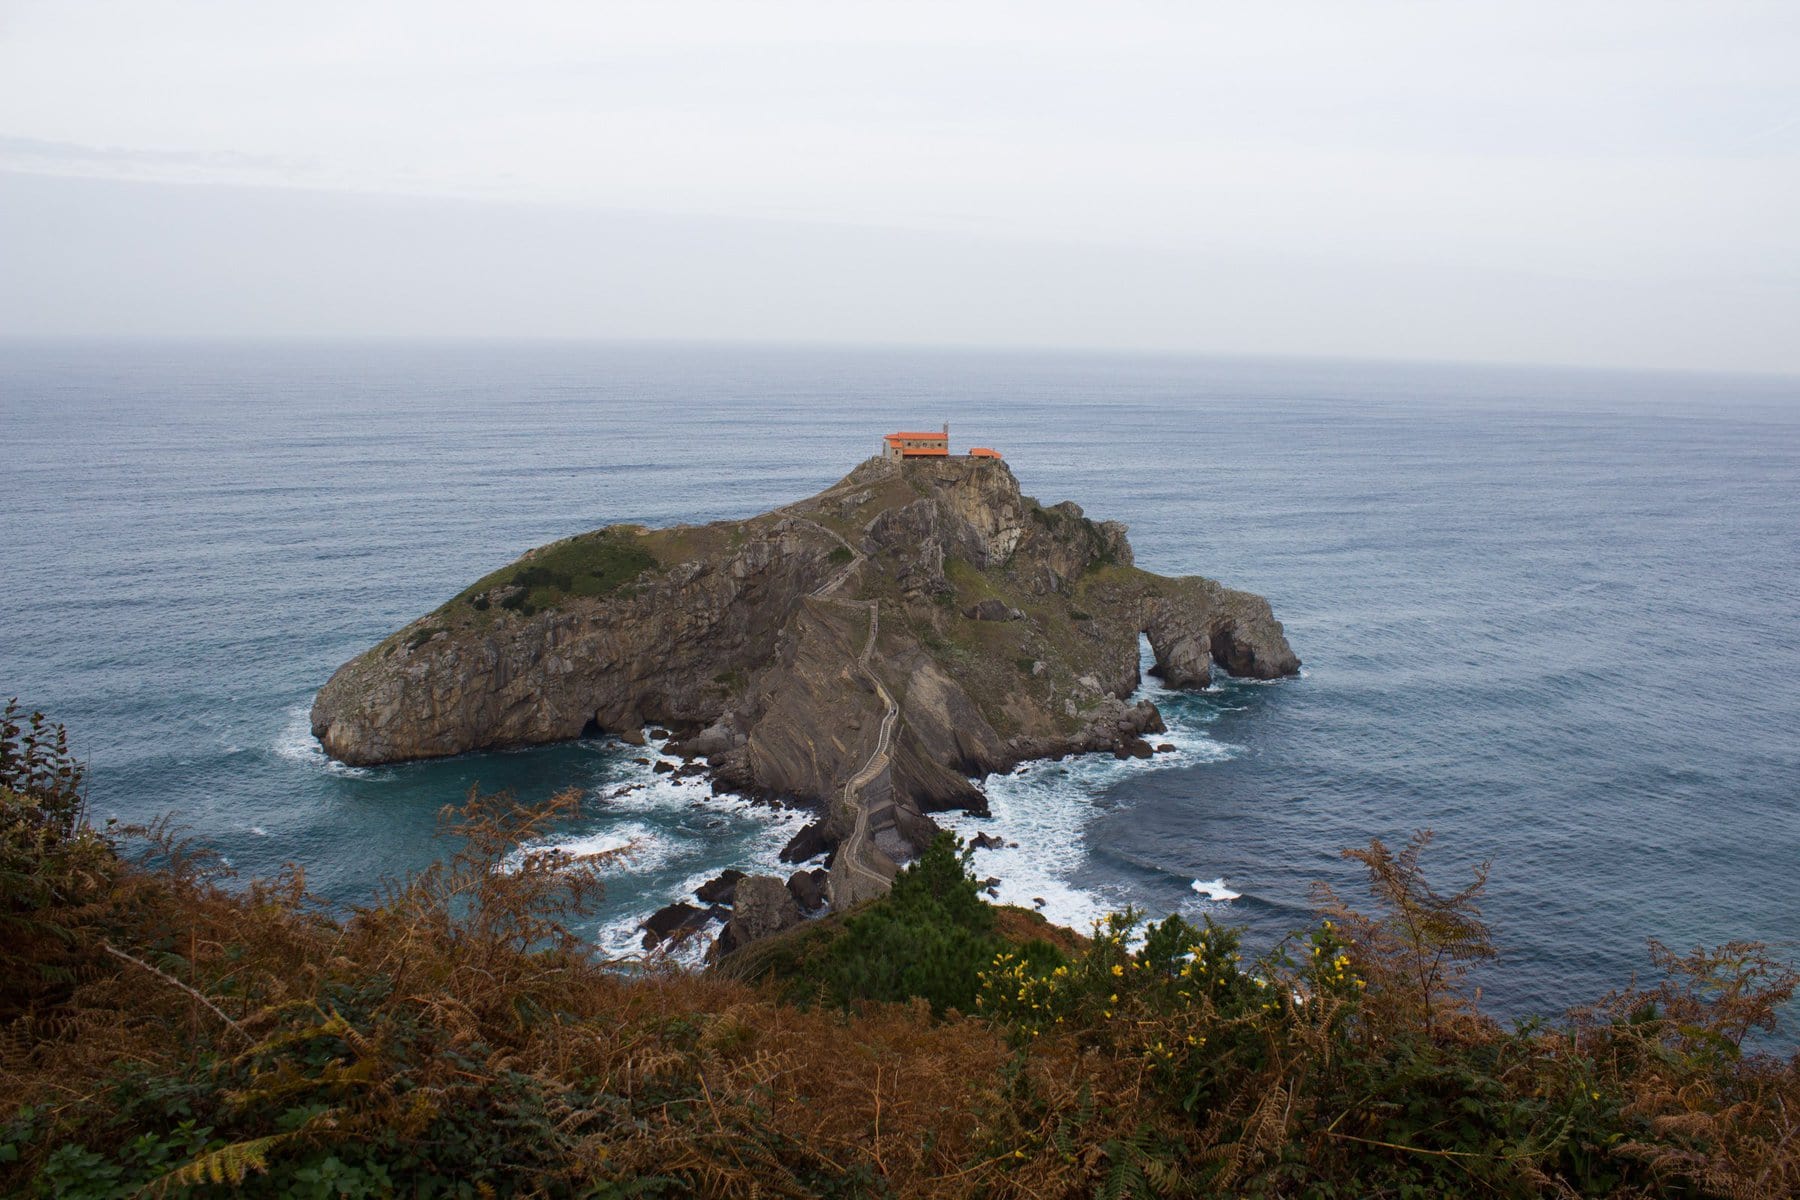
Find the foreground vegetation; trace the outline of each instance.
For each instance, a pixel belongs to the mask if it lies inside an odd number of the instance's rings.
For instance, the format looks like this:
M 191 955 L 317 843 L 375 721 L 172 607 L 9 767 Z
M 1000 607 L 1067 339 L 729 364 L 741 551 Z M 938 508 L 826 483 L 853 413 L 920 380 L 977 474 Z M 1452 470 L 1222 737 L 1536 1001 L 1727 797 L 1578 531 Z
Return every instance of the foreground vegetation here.
M 607 859 L 514 853 L 577 801 L 571 794 L 534 813 L 478 794 L 447 818 L 456 854 L 343 919 L 314 903 L 300 872 L 232 888 L 166 829 L 114 836 L 84 823 L 80 772 L 60 731 L 8 708 L 0 728 L 0 1194 L 32 1196 L 736 1195 L 833 1196 L 1790 1196 L 1800 1190 L 1800 1062 L 1747 1054 L 1744 1041 L 1794 995 L 1796 973 L 1755 944 L 1682 955 L 1652 946 L 1660 981 L 1613 994 L 1555 1023 L 1504 1029 L 1474 1011 L 1461 986 L 1468 965 L 1493 953 L 1478 907 L 1482 878 L 1456 894 L 1434 892 L 1423 874 L 1424 835 L 1397 853 L 1378 843 L 1350 852 L 1368 871 L 1369 908 L 1324 891 L 1319 923 L 1260 960 L 1244 962 L 1234 930 L 1119 915 L 1083 939 L 982 901 L 954 844 L 944 840 L 901 876 L 888 900 L 756 945 L 704 976 L 648 969 L 630 977 L 591 958 L 566 923 L 595 898 Z

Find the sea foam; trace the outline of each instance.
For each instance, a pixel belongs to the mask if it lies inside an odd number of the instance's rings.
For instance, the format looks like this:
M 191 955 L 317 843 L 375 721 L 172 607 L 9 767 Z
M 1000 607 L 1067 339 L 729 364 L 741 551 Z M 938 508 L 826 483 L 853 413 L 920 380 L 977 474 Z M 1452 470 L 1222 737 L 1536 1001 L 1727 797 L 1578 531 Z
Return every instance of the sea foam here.
M 1229 902 L 1241 898 L 1241 893 L 1228 888 L 1223 877 L 1212 880 L 1194 880 L 1190 886 L 1195 892 L 1213 901 Z
M 279 758 L 342 777 L 351 778 L 372 778 L 376 773 L 369 768 L 349 766 L 329 757 L 311 731 L 310 714 L 312 703 L 311 699 L 285 711 L 283 724 L 270 747 Z
M 1125 906 L 1126 897 L 1071 882 L 1089 857 L 1084 833 L 1095 812 L 1095 802 L 1117 785 L 1145 775 L 1230 759 L 1239 749 L 1210 737 L 1203 727 L 1215 714 L 1173 702 L 1186 694 L 1165 687 L 1147 672 L 1152 659 L 1146 643 L 1141 650 L 1142 684 L 1130 700 L 1148 699 L 1157 703 L 1170 727 L 1150 740 L 1175 747 L 1148 758 L 1119 759 L 1106 752 L 1074 756 L 1059 761 L 1034 761 L 1006 775 L 991 776 L 983 785 L 991 815 L 985 818 L 963 813 L 937 814 L 935 820 L 969 840 L 979 831 L 1003 838 L 1007 846 L 976 851 L 973 870 L 978 878 L 998 877 L 997 897 L 1001 902 L 1039 910 L 1052 922 L 1080 929 Z

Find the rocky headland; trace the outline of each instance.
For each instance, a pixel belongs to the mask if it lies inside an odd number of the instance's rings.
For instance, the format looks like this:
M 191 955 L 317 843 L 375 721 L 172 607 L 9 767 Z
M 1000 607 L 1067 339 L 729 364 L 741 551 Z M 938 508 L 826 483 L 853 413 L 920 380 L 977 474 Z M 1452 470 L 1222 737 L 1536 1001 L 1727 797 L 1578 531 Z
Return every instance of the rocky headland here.
M 1205 687 L 1214 669 L 1265 680 L 1295 673 L 1300 666 L 1266 600 L 1199 577 L 1163 577 L 1136 567 L 1123 524 L 1089 520 L 1073 502 L 1045 506 L 1024 495 L 1000 459 L 939 458 L 902 461 L 871 459 L 818 495 L 752 519 L 664 529 L 617 525 L 534 549 L 338 669 L 312 706 L 312 729 L 329 755 L 352 765 L 385 763 L 608 734 L 641 743 L 648 725 L 674 730 L 673 750 L 710 772 L 717 787 L 811 804 L 821 816 L 789 849 L 795 862 L 835 848 L 828 894 L 838 908 L 884 888 L 895 867 L 934 836 L 930 811 L 985 806 L 974 780 L 1031 759 L 1094 751 L 1147 754 L 1163 720 L 1152 704 L 1126 702 L 1139 684 L 1139 635 L 1149 638 L 1157 673 L 1170 687 Z

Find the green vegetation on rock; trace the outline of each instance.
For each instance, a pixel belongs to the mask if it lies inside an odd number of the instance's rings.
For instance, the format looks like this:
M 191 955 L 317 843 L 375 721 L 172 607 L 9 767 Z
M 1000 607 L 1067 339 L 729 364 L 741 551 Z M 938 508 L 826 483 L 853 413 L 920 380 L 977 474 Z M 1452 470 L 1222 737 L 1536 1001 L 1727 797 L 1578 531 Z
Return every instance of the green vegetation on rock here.
M 527 615 L 557 607 L 570 597 L 598 598 L 611 594 L 658 565 L 656 557 L 642 544 L 642 538 L 629 527 L 611 527 L 544 546 L 509 566 L 483 577 L 456 598 L 482 612 L 494 607 Z

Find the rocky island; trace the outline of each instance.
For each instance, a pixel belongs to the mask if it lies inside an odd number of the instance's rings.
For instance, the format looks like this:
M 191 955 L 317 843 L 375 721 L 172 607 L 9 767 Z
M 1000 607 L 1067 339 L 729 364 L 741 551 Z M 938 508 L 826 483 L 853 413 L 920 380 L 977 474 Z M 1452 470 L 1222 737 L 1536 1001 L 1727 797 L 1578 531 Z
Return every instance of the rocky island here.
M 822 815 L 790 848 L 796 862 L 835 847 L 827 891 L 837 908 L 884 890 L 897 862 L 911 857 L 935 835 L 932 810 L 985 807 L 974 781 L 1027 760 L 1080 752 L 1152 753 L 1143 735 L 1162 730 L 1162 717 L 1150 702 L 1127 703 L 1139 682 L 1139 636 L 1149 638 L 1157 675 L 1173 688 L 1205 687 L 1214 668 L 1265 680 L 1295 673 L 1300 666 L 1266 600 L 1199 577 L 1166 578 L 1136 567 L 1124 524 L 1090 521 L 1072 501 L 1047 506 L 1023 495 L 1005 461 L 987 456 L 871 459 L 819 494 L 752 519 L 658 529 L 620 524 L 536 548 L 341 667 L 316 697 L 311 728 L 329 755 L 352 765 L 385 763 L 609 734 L 640 743 L 651 724 L 675 731 L 670 748 L 711 773 L 716 787 L 809 803 Z

